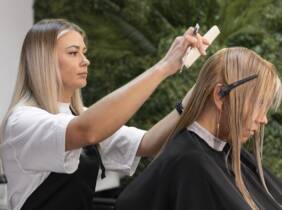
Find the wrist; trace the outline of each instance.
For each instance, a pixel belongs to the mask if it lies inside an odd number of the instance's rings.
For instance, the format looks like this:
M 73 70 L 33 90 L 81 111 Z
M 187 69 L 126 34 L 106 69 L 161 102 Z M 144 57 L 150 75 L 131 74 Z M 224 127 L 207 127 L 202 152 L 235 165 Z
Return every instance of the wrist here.
M 167 61 L 162 61 L 162 60 L 160 61 L 156 64 L 155 64 L 153 68 L 156 73 L 163 79 L 165 79 L 170 76 L 170 74 L 168 70 L 168 66 L 166 62 Z
M 183 112 L 184 108 L 182 104 L 182 101 L 180 100 L 176 102 L 175 108 L 179 115 L 181 115 Z

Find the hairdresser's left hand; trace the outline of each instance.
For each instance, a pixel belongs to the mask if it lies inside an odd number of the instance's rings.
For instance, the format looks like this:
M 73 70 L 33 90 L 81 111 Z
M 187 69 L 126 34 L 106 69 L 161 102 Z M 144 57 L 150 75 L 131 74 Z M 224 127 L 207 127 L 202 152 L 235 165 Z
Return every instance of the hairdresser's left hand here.
M 191 27 L 181 36 L 176 37 L 170 48 L 164 57 L 164 58 L 159 61 L 156 65 L 159 65 L 160 69 L 168 76 L 175 74 L 181 67 L 182 65 L 182 59 L 188 47 L 197 47 L 199 51 L 202 55 L 206 55 L 206 53 L 204 49 L 204 45 L 208 45 L 208 44 L 207 40 L 203 38 L 199 33 L 195 36 L 192 35 L 195 28 Z

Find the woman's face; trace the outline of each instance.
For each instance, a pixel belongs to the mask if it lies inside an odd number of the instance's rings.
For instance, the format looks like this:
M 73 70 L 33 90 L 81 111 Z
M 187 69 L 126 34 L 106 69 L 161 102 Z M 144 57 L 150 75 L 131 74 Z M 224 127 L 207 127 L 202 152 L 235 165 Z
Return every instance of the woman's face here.
M 76 89 L 84 87 L 87 83 L 88 66 L 90 63 L 85 54 L 86 52 L 86 47 L 83 38 L 79 32 L 73 31 L 69 31 L 62 35 L 57 41 L 56 46 L 56 50 L 58 58 L 59 67 L 64 88 L 64 91 L 69 91 L 67 92 L 73 93 Z
M 263 125 L 267 124 L 268 120 L 267 119 L 267 111 L 260 106 L 256 106 L 254 109 L 253 114 L 249 120 L 248 121 L 248 117 L 250 117 L 250 110 L 246 109 L 245 108 L 244 115 L 245 115 L 244 117 L 245 125 L 243 131 L 242 138 L 241 142 L 244 143 L 259 130 L 260 126 Z
M 241 143 L 246 143 L 249 138 L 255 134 L 259 129 L 261 125 L 267 124 L 268 120 L 267 119 L 267 110 L 264 109 L 262 105 L 256 105 L 253 112 L 252 112 L 249 100 L 248 102 L 248 99 L 244 107 L 243 116 L 243 130 L 242 134 L 238 137 L 241 139 Z M 220 121 L 219 134 L 219 138 L 222 139 L 231 139 L 230 129 L 227 122 L 229 121 L 229 113 L 227 109 L 226 110 L 226 105 L 224 105 L 223 108 Z

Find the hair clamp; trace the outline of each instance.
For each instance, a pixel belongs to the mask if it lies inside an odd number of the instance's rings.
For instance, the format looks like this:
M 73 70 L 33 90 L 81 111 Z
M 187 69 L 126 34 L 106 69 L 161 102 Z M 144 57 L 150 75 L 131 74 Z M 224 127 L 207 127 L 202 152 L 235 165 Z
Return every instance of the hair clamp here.
M 252 75 L 242 79 L 230 84 L 223 86 L 220 91 L 219 94 L 222 97 L 224 97 L 230 93 L 230 91 L 237 87 L 241 85 L 258 77 L 258 74 L 254 74 L 256 75 Z

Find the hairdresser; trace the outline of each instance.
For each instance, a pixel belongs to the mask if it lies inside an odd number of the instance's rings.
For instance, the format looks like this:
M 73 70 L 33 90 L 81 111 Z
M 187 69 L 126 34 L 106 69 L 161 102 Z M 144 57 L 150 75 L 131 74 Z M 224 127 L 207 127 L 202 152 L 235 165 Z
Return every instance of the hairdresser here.
M 165 141 L 164 140 L 179 117 L 176 111 L 172 112 L 146 132 L 137 128 L 123 126 L 143 104 L 163 80 L 176 73 L 180 69 L 183 55 L 189 46 L 196 47 L 204 54 L 204 44 L 207 44 L 198 33 L 195 37 L 192 28 L 188 29 L 184 35 L 177 37 L 164 57 L 152 67 L 127 84 L 103 98 L 85 110 L 80 94 L 80 89 L 86 85 L 89 62 L 85 55 L 87 48 L 84 41 L 86 35 L 78 26 L 65 20 L 57 19 L 39 21 L 30 29 L 25 38 L 22 48 L 17 81 L 11 103 L 3 121 L 1 129 L 1 153 L 5 172 L 8 182 L 8 203 L 9 209 L 18 210 L 48 210 L 52 209 L 85 210 L 91 209 L 91 204 L 93 197 L 98 171 L 100 169 L 104 178 L 109 170 L 113 170 L 123 174 L 131 175 L 135 170 L 141 156 L 152 156 L 158 153 Z M 184 107 L 187 100 L 187 95 L 183 102 Z

